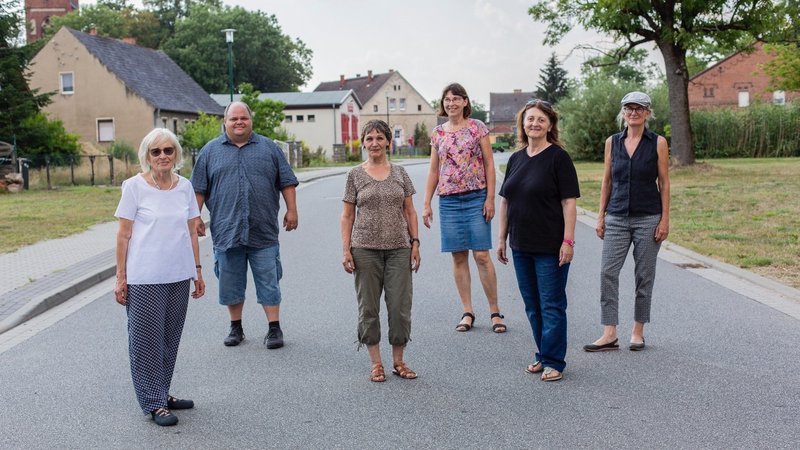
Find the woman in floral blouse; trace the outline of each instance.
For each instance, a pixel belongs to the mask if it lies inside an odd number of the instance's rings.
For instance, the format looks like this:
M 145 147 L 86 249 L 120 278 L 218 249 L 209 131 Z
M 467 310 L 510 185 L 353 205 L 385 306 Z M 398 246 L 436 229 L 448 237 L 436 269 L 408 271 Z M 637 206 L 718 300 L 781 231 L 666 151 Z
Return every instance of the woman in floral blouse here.
M 492 249 L 491 234 L 491 221 L 495 213 L 495 171 L 492 152 L 488 136 L 488 128 L 481 121 L 469 118 L 472 111 L 469 98 L 464 87 L 457 83 L 452 83 L 443 89 L 438 114 L 449 120 L 433 129 L 431 141 L 432 147 L 430 167 L 426 185 L 423 213 L 423 222 L 429 229 L 433 218 L 431 201 L 435 191 L 439 196 L 439 218 L 441 225 L 441 251 L 451 253 L 453 258 L 455 283 L 463 306 L 463 315 L 455 330 L 462 332 L 468 331 L 476 324 L 471 295 L 471 284 L 468 252 L 472 250 L 484 292 L 488 299 L 493 332 L 500 333 L 507 331 L 498 307 L 496 272 L 488 250 Z

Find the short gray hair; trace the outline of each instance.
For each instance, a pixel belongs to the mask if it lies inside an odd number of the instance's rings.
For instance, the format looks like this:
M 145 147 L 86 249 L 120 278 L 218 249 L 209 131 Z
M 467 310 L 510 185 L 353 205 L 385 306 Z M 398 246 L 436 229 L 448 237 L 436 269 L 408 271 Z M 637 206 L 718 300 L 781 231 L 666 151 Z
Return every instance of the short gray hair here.
M 147 160 L 148 153 L 151 145 L 156 142 L 165 140 L 170 142 L 175 149 L 175 162 L 172 170 L 177 170 L 181 168 L 183 163 L 183 153 L 182 148 L 176 135 L 168 129 L 164 128 L 155 128 L 144 137 L 139 147 L 138 154 L 139 161 L 143 172 L 147 171 L 151 168 Z

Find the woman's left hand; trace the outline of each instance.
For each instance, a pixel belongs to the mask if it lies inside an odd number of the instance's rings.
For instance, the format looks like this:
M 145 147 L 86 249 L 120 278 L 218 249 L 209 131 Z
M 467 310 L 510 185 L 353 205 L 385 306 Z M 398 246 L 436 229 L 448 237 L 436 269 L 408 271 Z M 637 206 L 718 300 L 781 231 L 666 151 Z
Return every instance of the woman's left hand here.
M 559 267 L 569 263 L 573 260 L 574 252 L 574 248 L 566 243 L 562 243 L 559 254 Z
M 411 255 L 411 270 L 416 273 L 419 270 L 421 259 L 418 245 L 412 244 Z
M 491 221 L 495 214 L 495 208 L 494 201 L 487 198 L 484 204 L 483 210 L 483 214 L 487 223 Z
M 205 284 L 201 276 L 199 279 L 194 280 L 195 289 L 194 290 L 191 295 L 193 299 L 197 299 L 203 296 L 205 292 Z
M 667 239 L 669 232 L 669 225 L 668 220 L 662 219 L 657 226 L 654 237 L 657 242 L 661 242 Z

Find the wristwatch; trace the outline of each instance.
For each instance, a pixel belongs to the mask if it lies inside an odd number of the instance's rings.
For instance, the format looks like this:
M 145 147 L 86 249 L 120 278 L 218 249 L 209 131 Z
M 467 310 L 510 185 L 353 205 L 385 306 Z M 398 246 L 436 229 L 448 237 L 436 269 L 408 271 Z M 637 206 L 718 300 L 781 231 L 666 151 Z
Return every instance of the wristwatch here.
M 411 238 L 409 242 L 413 247 L 413 243 L 416 242 L 418 243 L 416 244 L 420 244 L 420 240 L 417 238 Z

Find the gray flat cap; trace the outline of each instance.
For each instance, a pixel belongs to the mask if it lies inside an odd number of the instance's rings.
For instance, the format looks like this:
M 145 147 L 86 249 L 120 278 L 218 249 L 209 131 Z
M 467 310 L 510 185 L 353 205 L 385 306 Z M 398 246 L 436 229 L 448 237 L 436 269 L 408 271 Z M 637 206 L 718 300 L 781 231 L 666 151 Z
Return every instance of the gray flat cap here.
M 651 104 L 651 98 L 646 94 L 638 91 L 634 91 L 627 94 L 623 97 L 621 101 L 621 105 L 623 106 L 627 104 L 637 104 L 649 108 Z

